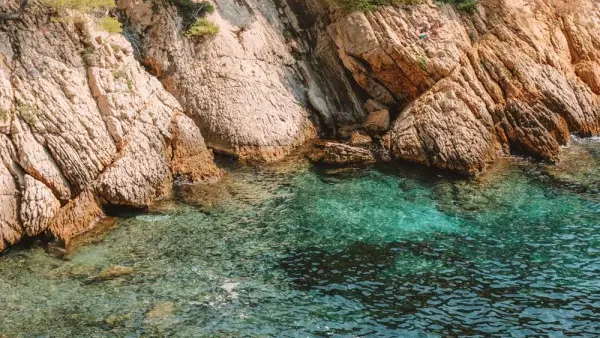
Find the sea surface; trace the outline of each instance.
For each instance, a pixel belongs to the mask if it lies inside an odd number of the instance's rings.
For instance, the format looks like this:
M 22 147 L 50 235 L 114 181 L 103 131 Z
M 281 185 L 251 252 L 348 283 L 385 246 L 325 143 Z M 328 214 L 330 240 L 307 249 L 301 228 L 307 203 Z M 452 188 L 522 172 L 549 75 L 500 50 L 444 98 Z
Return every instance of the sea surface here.
M 145 212 L 112 211 L 117 218 L 109 231 L 86 237 L 65 254 L 38 241 L 0 255 L 0 337 L 446 337 L 450 336 L 555 337 L 575 336 L 596 337 L 600 334 L 600 140 L 572 140 L 560 165 L 533 164 L 519 158 L 503 159 L 486 174 L 469 181 L 420 167 L 406 166 L 395 167 L 339 168 L 315 166 L 296 159 L 274 165 L 253 167 L 224 162 L 227 174 L 223 181 L 213 186 L 179 185 L 173 196 Z

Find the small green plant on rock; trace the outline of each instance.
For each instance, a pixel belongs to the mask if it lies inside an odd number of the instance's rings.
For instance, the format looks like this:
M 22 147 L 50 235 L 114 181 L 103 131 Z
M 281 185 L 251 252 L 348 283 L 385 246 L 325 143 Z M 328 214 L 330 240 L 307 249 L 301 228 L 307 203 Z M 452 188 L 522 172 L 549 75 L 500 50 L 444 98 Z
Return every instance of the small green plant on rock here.
M 453 4 L 456 8 L 460 10 L 471 11 L 476 9 L 479 0 L 438 0 L 442 2 Z
M 392 5 L 398 6 L 403 5 L 413 5 L 425 2 L 422 0 L 326 0 L 331 4 L 347 12 L 360 11 L 371 11 L 381 6 Z
M 417 60 L 418 60 L 419 66 L 422 70 L 427 71 L 428 66 L 428 62 L 427 57 L 423 56 L 419 56 Z
M 122 25 L 116 18 L 110 17 L 105 17 L 101 19 L 100 19 L 98 23 L 101 29 L 109 33 L 121 33 L 122 31 Z
M 98 27 L 100 29 L 110 33 L 122 33 L 122 28 L 121 24 L 117 19 L 110 17 L 104 17 L 107 11 L 116 7 L 116 4 L 114 0 L 42 0 L 42 4 L 54 10 L 54 16 L 51 21 L 55 22 L 82 23 L 88 20 L 87 17 L 80 14 L 83 13 L 92 14 L 92 16 L 98 17 L 102 16 L 102 18 L 95 20 Z M 80 12 L 79 14 L 68 11 L 72 10 Z
M 217 25 L 205 18 L 201 18 L 196 20 L 196 22 L 186 31 L 185 35 L 189 37 L 198 37 L 217 34 L 219 32 L 219 28 Z
M 172 4 L 177 8 L 179 16 L 182 18 L 182 31 L 188 31 L 191 27 L 197 23 L 198 19 L 203 17 L 208 14 L 212 14 L 215 10 L 214 6 L 208 1 L 195 2 L 191 0 L 168 0 L 168 2 Z
M 86 65 L 90 65 L 92 64 L 94 59 L 93 59 L 95 51 L 95 50 L 93 47 L 89 46 L 85 48 L 80 52 L 83 60 Z
M 121 69 L 114 69 L 112 73 L 114 78 L 117 79 L 126 78 L 127 74 Z
M 414 5 L 424 3 L 426 0 L 325 0 L 328 2 L 346 12 L 362 11 L 365 12 L 374 10 L 381 6 L 399 6 Z M 437 0 L 441 2 L 453 4 L 457 9 L 464 10 L 472 10 L 476 8 L 478 0 Z
M 131 95 L 135 94 L 133 82 L 131 79 L 127 78 L 126 82 L 129 92 Z
M 120 46 L 111 44 L 111 47 L 113 51 L 115 54 L 120 52 L 121 51 L 121 47 Z

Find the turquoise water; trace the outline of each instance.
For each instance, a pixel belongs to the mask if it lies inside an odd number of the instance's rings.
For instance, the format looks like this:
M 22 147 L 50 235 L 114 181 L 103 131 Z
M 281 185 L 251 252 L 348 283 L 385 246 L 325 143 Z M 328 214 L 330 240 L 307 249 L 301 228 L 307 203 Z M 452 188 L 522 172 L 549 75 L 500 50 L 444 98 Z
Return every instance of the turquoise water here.
M 514 160 L 500 162 L 490 173 L 476 180 L 466 181 L 412 167 L 335 169 L 300 164 L 283 164 L 253 168 L 225 164 L 229 175 L 216 186 L 179 186 L 174 196 L 146 213 L 121 213 L 113 230 L 71 251 L 64 257 L 35 244 L 28 248 L 14 249 L 0 259 L 0 335 L 34 337 L 140 337 L 145 336 L 204 337 L 331 337 L 544 336 L 596 336 L 600 331 L 600 222 L 599 143 L 578 141 L 566 154 L 564 164 L 554 167 Z

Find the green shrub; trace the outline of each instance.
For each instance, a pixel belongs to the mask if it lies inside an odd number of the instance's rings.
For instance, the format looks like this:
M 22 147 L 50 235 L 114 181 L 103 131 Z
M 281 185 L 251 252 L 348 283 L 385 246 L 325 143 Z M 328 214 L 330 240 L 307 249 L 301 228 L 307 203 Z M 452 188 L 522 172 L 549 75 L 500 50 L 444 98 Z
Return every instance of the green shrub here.
M 112 73 L 114 78 L 116 79 L 127 78 L 127 75 L 125 71 L 121 69 L 114 69 Z
M 360 11 L 370 11 L 375 9 L 378 7 L 388 5 L 412 5 L 421 3 L 425 0 L 326 0 L 336 6 L 342 9 L 347 12 Z
M 182 30 L 185 31 L 189 30 L 192 26 L 196 24 L 198 19 L 214 12 L 215 10 L 214 6 L 208 1 L 195 2 L 191 0 L 167 0 L 172 4 L 176 6 L 178 11 L 179 16 L 182 18 Z
M 205 18 L 201 18 L 196 20 L 196 22 L 190 26 L 190 28 L 186 31 L 185 35 L 191 37 L 196 37 L 210 35 L 216 35 L 219 31 L 219 27 L 215 24 Z
M 100 28 L 105 31 L 111 33 L 121 33 L 122 31 L 122 25 L 116 18 L 110 17 L 105 17 L 101 19 L 98 21 Z
M 428 60 L 426 56 L 419 56 L 417 60 L 420 68 L 425 71 L 427 71 L 428 65 Z
M 460 10 L 471 11 L 475 9 L 478 3 L 478 0 L 438 0 L 442 2 L 453 4 L 456 8 Z

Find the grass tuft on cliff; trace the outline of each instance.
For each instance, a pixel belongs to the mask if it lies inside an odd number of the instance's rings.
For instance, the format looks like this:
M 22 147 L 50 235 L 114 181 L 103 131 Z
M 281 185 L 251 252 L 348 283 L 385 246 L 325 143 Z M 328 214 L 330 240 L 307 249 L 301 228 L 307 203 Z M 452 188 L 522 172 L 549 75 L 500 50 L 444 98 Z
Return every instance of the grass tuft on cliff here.
M 424 2 L 424 0 L 326 0 L 335 6 L 340 8 L 346 12 L 363 11 L 371 11 L 381 6 L 392 5 L 411 5 L 418 4 Z
M 98 22 L 99 27 L 103 30 L 109 33 L 121 33 L 122 31 L 122 25 L 116 18 L 110 17 L 102 17 Z
M 185 35 L 189 37 L 198 37 L 217 34 L 219 31 L 219 26 L 218 26 L 212 22 L 205 18 L 198 18 L 195 23 L 191 25 L 189 29 L 186 31 Z
M 167 0 L 177 8 L 178 13 L 182 20 L 182 31 L 188 31 L 195 25 L 200 24 L 199 20 L 208 14 L 212 14 L 215 10 L 214 6 L 208 1 L 195 2 L 191 0 Z
M 477 8 L 478 0 L 438 0 L 442 2 L 453 4 L 456 8 L 460 10 L 471 11 Z

